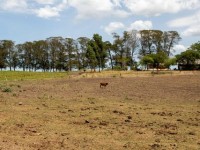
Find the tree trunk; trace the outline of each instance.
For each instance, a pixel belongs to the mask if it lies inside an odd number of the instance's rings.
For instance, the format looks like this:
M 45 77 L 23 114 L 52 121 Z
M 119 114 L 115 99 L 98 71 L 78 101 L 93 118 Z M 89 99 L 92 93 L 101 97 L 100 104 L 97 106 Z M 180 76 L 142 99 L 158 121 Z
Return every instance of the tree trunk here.
M 100 58 L 99 65 L 99 72 L 101 72 L 101 60 Z
M 112 56 L 109 48 L 108 52 L 109 50 L 109 58 L 110 56 L 112 70 L 113 70 L 113 63 Z

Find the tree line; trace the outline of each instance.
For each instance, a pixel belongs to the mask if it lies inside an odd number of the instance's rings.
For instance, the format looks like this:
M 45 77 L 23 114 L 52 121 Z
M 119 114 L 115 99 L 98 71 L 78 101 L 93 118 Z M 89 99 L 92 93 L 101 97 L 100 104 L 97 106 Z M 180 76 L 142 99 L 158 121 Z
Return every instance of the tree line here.
M 31 42 L 27 42 L 20 44 L 15 45 L 14 41 L 10 40 L 0 40 L 0 69 L 10 68 L 8 69 L 16 71 L 16 68 L 20 68 L 24 71 L 35 71 L 39 70 L 48 71 L 71 71 L 74 69 L 82 70 L 90 68 L 90 69 L 95 71 L 97 69 L 100 71 L 106 68 L 122 70 L 126 70 L 128 66 L 132 69 L 137 69 L 138 63 L 135 58 L 139 58 L 141 64 L 148 66 L 160 67 L 160 64 L 163 64 L 164 61 L 168 60 L 168 64 L 170 64 L 168 59 L 171 54 L 173 50 L 174 45 L 178 44 L 181 38 L 178 32 L 174 31 L 146 30 L 137 31 L 133 30 L 134 31 L 124 31 L 122 35 L 116 34 L 118 33 L 113 33 L 113 42 L 107 41 L 103 41 L 102 36 L 98 34 L 94 34 L 92 38 L 83 37 L 79 37 L 78 39 L 58 37 L 51 37 L 44 40 L 40 40 Z
M 178 69 L 189 70 L 200 70 L 200 41 L 198 42 L 197 42 L 193 44 L 185 51 L 180 54 L 176 55 L 176 61 L 180 64 L 179 66 L 180 68 Z

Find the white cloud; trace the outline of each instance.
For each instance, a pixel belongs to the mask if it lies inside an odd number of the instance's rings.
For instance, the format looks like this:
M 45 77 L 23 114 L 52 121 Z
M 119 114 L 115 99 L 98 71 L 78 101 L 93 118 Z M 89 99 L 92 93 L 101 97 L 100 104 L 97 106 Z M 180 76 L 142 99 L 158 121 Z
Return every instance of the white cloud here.
M 200 25 L 193 25 L 195 26 L 191 26 L 182 32 L 182 35 L 185 36 L 200 36 Z
M 198 12 L 190 16 L 179 18 L 171 21 L 167 24 L 171 27 L 184 27 L 186 28 L 182 33 L 183 36 L 200 36 L 200 11 L 198 11 Z
M 126 29 L 129 30 L 139 30 L 137 31 L 142 30 L 146 30 L 154 28 L 153 27 L 153 26 L 151 21 L 145 21 L 139 20 L 134 22 Z
M 127 17 L 129 14 L 129 13 L 119 8 L 121 8 L 120 0 L 70 0 L 69 3 L 70 7 L 72 7 L 76 9 L 78 13 L 76 17 L 77 19 L 94 18 L 99 18 L 111 16 L 123 17 Z
M 60 16 L 60 14 L 63 10 L 67 8 L 68 4 L 68 0 L 32 0 L 33 1 L 27 0 L 0 0 L 0 10 L 6 11 L 19 12 L 24 13 L 35 14 L 39 17 L 46 18 L 56 17 Z
M 57 6 L 57 7 L 60 11 L 66 9 L 68 6 L 68 0 L 62 0 L 62 3 L 59 3 Z
M 123 0 L 111 0 L 114 4 L 115 5 L 121 7 L 121 1 Z
M 144 15 L 151 16 L 160 15 L 163 13 L 176 13 L 182 10 L 200 8 L 200 1 L 198 0 L 164 0 L 166 1 L 160 0 L 68 0 L 69 6 L 70 7 L 74 8 L 77 12 L 77 16 L 76 17 L 77 19 L 94 18 L 99 18 L 115 16 L 115 17 L 124 18 L 129 16 L 131 11 L 132 14 L 140 15 Z M 59 0 L 35 0 L 37 3 L 42 4 L 54 4 L 59 2 Z M 126 10 L 128 9 L 129 11 Z
M 39 4 L 54 4 L 55 2 L 55 0 L 34 0 Z
M 60 3 L 54 6 L 46 5 L 45 6 L 45 7 L 37 9 L 34 10 L 34 12 L 38 17 L 45 18 L 59 17 L 60 16 L 60 12 L 64 10 L 67 6 L 68 2 L 67 4 L 67 0 L 63 0 L 62 3 Z
M 39 10 L 35 10 L 35 12 L 37 15 L 38 16 L 44 18 L 58 17 L 59 15 L 59 10 L 55 7 L 46 6 L 46 7 L 38 9 Z
M 176 13 L 182 10 L 195 9 L 199 8 L 200 6 L 200 1 L 198 0 L 124 0 L 124 5 L 134 14 L 139 15 L 154 16 L 158 16 L 164 13 Z
M 27 10 L 28 5 L 26 0 L 0 0 L 0 9 L 7 11 L 10 11 L 21 12 L 25 10 Z
M 74 9 L 77 12 L 76 19 L 103 18 L 109 17 L 124 18 L 128 17 L 131 15 L 135 15 L 156 16 L 160 15 L 164 13 L 175 13 L 179 12 L 183 10 L 191 10 L 195 9 L 200 8 L 200 0 L 0 0 L 0 10 L 7 11 L 11 11 L 15 12 L 18 11 L 26 13 L 32 13 L 37 15 L 37 16 L 46 18 L 53 17 L 59 17 L 62 12 L 66 9 L 70 7 Z
M 116 31 L 121 29 L 125 29 L 125 25 L 123 23 L 119 22 L 111 22 L 109 25 L 104 28 L 105 32 L 109 34 L 111 34 Z
M 183 45 L 176 45 L 173 47 L 174 53 L 173 51 L 173 55 L 180 54 L 182 52 L 186 51 L 187 49 L 187 47 Z
M 190 16 L 180 18 L 173 20 L 168 23 L 170 25 L 168 26 L 175 27 L 183 27 L 192 25 L 196 24 L 200 24 L 200 11 Z
M 126 18 L 131 15 L 130 14 L 130 13 L 127 12 L 123 10 L 112 10 L 110 13 L 110 15 L 107 15 L 110 16 L 111 15 L 112 16 L 120 18 Z
M 151 21 L 145 21 L 140 20 L 133 22 L 131 25 L 127 26 L 126 26 L 121 22 L 112 22 L 104 28 L 104 31 L 109 34 L 110 34 L 116 31 L 121 29 L 124 30 L 128 31 L 135 30 L 145 30 L 152 29 L 153 27 L 153 25 Z

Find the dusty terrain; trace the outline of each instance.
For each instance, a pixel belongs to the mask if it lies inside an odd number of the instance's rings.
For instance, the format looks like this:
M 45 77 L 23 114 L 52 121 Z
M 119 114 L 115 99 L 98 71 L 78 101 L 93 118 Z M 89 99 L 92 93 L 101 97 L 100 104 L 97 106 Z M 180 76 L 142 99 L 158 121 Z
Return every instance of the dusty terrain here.
M 163 150 L 177 149 L 184 150 L 196 150 L 200 149 L 200 72 L 195 74 L 158 76 L 160 75 L 141 77 L 138 75 L 134 77 L 117 76 L 107 77 L 89 77 L 81 75 L 81 77 L 65 77 L 58 79 L 32 80 L 4 81 L 0 82 L 1 89 L 0 94 L 0 150 L 52 150 L 56 149 L 71 150 L 98 150 L 96 149 L 115 150 L 129 149 L 138 150 L 146 150 L 150 149 Z M 108 86 L 104 88 L 100 88 L 99 82 L 109 82 Z

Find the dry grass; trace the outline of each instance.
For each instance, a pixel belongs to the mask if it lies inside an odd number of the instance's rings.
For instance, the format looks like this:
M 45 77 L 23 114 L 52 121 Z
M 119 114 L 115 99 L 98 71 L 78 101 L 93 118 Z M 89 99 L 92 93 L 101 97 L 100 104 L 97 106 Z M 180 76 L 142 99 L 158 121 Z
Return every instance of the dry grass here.
M 86 73 L 82 74 L 74 73 L 59 79 L 43 80 L 23 80 L 1 81 L 0 88 L 6 87 L 11 89 L 11 92 L 0 92 L 0 149 L 7 150 L 33 150 L 38 149 L 42 150 L 67 149 L 78 149 L 82 150 L 95 149 L 113 149 L 117 150 L 126 149 L 136 149 L 140 150 L 153 149 L 188 149 L 193 150 L 200 149 L 200 78 L 200 72 L 175 72 L 152 76 L 149 72 L 108 72 L 104 73 Z M 105 88 L 99 88 L 99 82 L 107 82 L 110 84 Z

